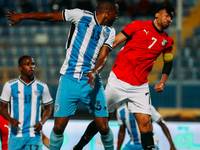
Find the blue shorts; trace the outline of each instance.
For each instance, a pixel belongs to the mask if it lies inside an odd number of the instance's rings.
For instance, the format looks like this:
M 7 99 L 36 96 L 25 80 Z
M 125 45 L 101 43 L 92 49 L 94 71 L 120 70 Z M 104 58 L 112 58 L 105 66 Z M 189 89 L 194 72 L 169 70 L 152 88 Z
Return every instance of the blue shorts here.
M 123 149 L 124 150 L 144 150 L 142 146 L 142 144 L 137 143 L 139 144 L 132 144 L 132 143 L 131 139 L 125 146 Z M 159 150 L 158 146 L 155 145 L 155 150 Z
M 142 144 L 137 143 L 139 144 L 131 144 L 132 141 L 130 140 L 125 146 L 123 149 L 124 150 L 144 150 L 142 146 Z
M 13 138 L 9 138 L 8 143 L 8 150 L 42 150 L 42 141 L 41 137 L 11 137 Z
M 78 79 L 72 78 L 68 76 L 64 75 L 62 75 L 60 79 L 56 97 L 55 105 L 54 110 L 54 117 L 66 117 L 74 115 L 75 112 L 77 107 L 78 102 L 81 101 L 88 107 L 90 113 L 97 117 L 108 117 L 108 112 L 106 98 L 103 85 L 99 76 L 96 77 L 94 89 L 91 88 L 89 83 L 87 86 L 87 80 L 82 80 L 78 81 Z

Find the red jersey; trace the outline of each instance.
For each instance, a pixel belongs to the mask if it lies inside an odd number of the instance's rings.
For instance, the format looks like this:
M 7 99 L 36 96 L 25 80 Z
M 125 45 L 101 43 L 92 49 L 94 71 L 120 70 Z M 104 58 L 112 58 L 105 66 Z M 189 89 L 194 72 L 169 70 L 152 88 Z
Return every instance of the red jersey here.
M 112 70 L 115 74 L 117 78 L 132 85 L 141 85 L 147 82 L 149 82 L 148 81 L 147 77 L 150 72 L 152 69 L 156 59 L 161 53 L 170 53 L 172 50 L 173 43 L 173 39 L 167 35 L 168 34 L 164 31 L 160 31 L 153 25 L 153 21 L 140 21 L 136 20 L 129 24 L 121 31 L 124 35 L 128 37 L 127 43 L 125 45 L 118 54 L 114 64 Z
M 2 144 L 1 142 L 2 146 L 1 145 L 2 149 L 3 150 L 8 150 L 8 136 L 9 132 L 8 125 L 9 124 L 8 120 L 4 119 L 2 115 L 0 115 L 0 137 L 2 141 L 1 140 Z

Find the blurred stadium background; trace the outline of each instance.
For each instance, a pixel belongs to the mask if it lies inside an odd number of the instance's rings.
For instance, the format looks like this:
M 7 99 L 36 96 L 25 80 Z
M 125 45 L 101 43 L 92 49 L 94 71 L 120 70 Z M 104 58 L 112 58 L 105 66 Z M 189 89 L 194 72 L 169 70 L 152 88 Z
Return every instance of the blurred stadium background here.
M 158 58 L 149 77 L 150 88 L 153 105 L 157 108 L 166 121 L 200 121 L 200 45 L 200 0 L 116 0 L 120 8 L 119 18 L 115 21 L 114 26 L 118 34 L 124 26 L 134 20 L 154 20 L 153 12 L 154 8 L 160 3 L 164 1 L 168 1 L 174 5 L 176 11 L 176 15 L 170 27 L 166 30 L 169 35 L 174 38 L 175 43 L 173 52 L 174 54 L 173 69 L 168 80 L 163 93 L 155 93 L 154 88 L 155 84 L 159 82 L 163 65 L 162 60 L 162 56 Z M 19 13 L 24 12 L 54 12 L 62 10 L 66 8 L 68 9 L 77 7 L 83 9 L 94 11 L 96 6 L 97 0 L 0 0 L 0 72 L 0 91 L 2 91 L 3 86 L 6 81 L 19 75 L 17 68 L 17 61 L 20 56 L 27 54 L 32 56 L 36 62 L 36 77 L 48 84 L 52 97 L 55 98 L 59 77 L 59 71 L 65 57 L 65 45 L 70 27 L 71 23 L 61 22 L 47 22 L 24 20 L 19 24 L 11 27 L 7 25 L 11 22 L 6 20 L 5 16 L 8 11 L 15 11 Z M 105 86 L 108 76 L 120 47 L 119 45 L 117 48 L 110 53 L 109 58 L 105 67 L 101 74 Z M 91 119 L 87 109 L 84 105 L 80 103 L 76 114 L 72 119 Z

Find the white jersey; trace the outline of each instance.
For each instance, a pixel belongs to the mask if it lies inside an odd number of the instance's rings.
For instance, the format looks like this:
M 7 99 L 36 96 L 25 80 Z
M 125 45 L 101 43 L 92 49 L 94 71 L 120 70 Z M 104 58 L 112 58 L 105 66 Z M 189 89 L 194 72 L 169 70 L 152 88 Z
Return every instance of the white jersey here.
M 19 77 L 19 78 L 14 79 L 9 81 L 5 83 L 0 99 L 2 102 L 7 103 L 11 103 L 9 104 L 10 110 L 10 116 L 15 119 L 16 119 L 20 122 L 19 127 L 18 129 L 13 127 L 10 127 L 10 137 L 31 137 L 40 136 L 40 132 L 38 132 L 34 131 L 34 125 L 41 120 L 41 104 L 46 105 L 50 104 L 53 102 L 49 92 L 49 90 L 46 84 L 40 81 L 35 78 L 34 79 L 31 83 L 27 84 Z
M 72 27 L 69 33 L 68 39 L 66 45 L 66 57 L 60 71 L 61 74 L 70 76 L 74 78 L 81 79 L 86 79 L 88 78 L 82 75 L 86 73 L 87 73 L 92 70 L 93 70 L 96 62 L 98 58 L 101 48 L 105 45 L 112 49 L 113 44 L 115 37 L 115 29 L 111 27 L 98 25 L 99 24 L 96 18 L 96 12 L 94 13 L 85 10 L 75 9 L 69 10 L 65 9 L 63 12 L 63 20 L 72 22 Z
M 141 143 L 141 139 L 140 132 L 138 125 L 135 118 L 133 114 L 129 113 L 127 106 L 124 104 L 118 108 L 116 113 L 117 117 L 117 122 L 118 120 L 119 125 L 125 125 L 130 136 L 132 143 L 130 144 L 137 144 Z M 162 117 L 161 116 L 155 109 L 152 105 L 150 105 L 151 109 L 151 119 L 156 122 L 159 123 L 157 122 L 161 121 Z M 154 144 L 157 145 L 157 138 L 154 133 Z

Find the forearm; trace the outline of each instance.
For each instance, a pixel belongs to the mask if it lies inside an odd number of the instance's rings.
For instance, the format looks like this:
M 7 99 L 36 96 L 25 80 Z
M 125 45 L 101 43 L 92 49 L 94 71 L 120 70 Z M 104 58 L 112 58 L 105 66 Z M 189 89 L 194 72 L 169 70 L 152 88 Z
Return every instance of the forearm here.
M 9 104 L 3 103 L 1 101 L 1 107 L 0 111 L 1 109 L 1 114 L 4 118 L 10 122 L 12 118 L 10 116 L 8 112 L 8 107 L 7 109 L 8 105 Z
M 162 83 L 165 85 L 168 78 L 168 75 L 166 74 L 162 74 L 162 77 L 160 81 Z
M 55 13 L 43 13 L 40 12 L 36 13 L 26 13 L 20 14 L 20 18 L 21 20 L 28 19 L 36 20 L 47 21 L 58 21 L 55 17 Z
M 166 125 L 162 120 L 159 124 L 161 127 L 163 131 L 171 146 L 174 146 L 174 144 L 172 140 L 171 135 Z
M 51 107 L 52 106 L 48 105 L 44 107 L 46 108 L 45 109 L 43 113 L 43 116 L 40 122 L 41 122 L 43 125 L 50 116 L 51 114 Z

